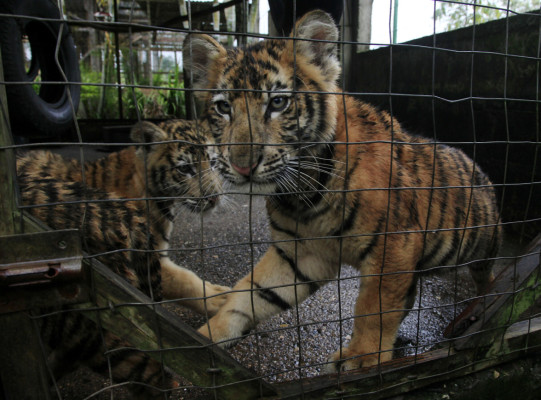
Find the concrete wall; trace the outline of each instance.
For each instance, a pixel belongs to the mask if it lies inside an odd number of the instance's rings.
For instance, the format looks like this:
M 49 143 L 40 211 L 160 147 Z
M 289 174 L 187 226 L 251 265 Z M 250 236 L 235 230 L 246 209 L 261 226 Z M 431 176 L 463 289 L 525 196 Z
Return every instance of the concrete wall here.
M 541 155 L 539 117 L 539 52 L 541 17 L 533 15 L 522 15 L 419 39 L 406 43 L 357 54 L 353 57 L 354 73 L 347 77 L 348 89 L 362 99 L 390 111 L 410 131 L 446 142 L 468 142 L 464 144 L 457 144 L 474 157 L 495 183 L 515 184 L 501 189 L 504 221 L 523 221 L 527 219 L 539 219 L 529 224 L 516 224 L 512 227 L 520 231 L 524 227 L 530 237 L 541 232 Z

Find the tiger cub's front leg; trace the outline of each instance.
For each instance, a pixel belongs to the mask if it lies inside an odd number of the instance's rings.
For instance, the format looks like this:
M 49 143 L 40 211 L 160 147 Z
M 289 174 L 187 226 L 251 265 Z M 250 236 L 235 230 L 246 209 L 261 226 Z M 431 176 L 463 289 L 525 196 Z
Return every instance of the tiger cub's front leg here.
M 189 300 L 183 300 L 182 304 L 193 309 L 201 314 L 215 315 L 218 311 L 225 303 L 227 297 L 224 293 L 232 289 L 228 287 L 214 284 L 203 280 L 193 272 L 176 264 L 167 257 L 160 258 L 161 269 L 163 297 L 167 299 L 191 299 Z
M 227 302 L 210 321 L 199 329 L 199 333 L 209 338 L 223 347 L 231 347 L 243 335 L 259 322 L 277 313 L 288 309 L 304 299 L 319 287 L 315 280 L 326 279 L 328 274 L 320 260 L 310 256 L 298 257 L 297 262 L 276 246 L 271 246 L 251 272 L 235 285 L 232 293 L 228 294 Z

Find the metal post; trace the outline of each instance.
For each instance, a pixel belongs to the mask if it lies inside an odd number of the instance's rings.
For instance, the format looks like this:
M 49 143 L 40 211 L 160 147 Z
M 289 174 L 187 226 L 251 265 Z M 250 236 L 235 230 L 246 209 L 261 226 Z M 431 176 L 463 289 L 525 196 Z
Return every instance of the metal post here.
M 393 44 L 397 43 L 397 29 L 398 13 L 398 9 L 399 1 L 398 0 L 394 0 L 393 20 L 393 41 L 392 39 Z

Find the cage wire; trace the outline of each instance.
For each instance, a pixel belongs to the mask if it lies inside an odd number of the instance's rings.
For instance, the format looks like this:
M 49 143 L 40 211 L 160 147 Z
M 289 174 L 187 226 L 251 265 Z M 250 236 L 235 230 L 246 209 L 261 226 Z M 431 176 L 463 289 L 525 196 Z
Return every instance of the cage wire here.
M 484 24 L 474 18 L 472 26 L 454 32 L 438 33 L 435 22 L 432 35 L 405 43 L 378 43 L 383 46 L 365 53 L 357 53 L 357 45 L 375 44 L 368 39 L 365 44 L 348 33 L 359 20 L 355 2 L 344 1 L 340 27 L 339 56 L 343 72 L 338 95 L 351 95 L 385 109 L 410 131 L 463 149 L 494 181 L 505 232 L 504 245 L 495 259 L 498 274 L 511 264 L 516 271 L 523 260 L 536 257 L 539 272 L 539 247 L 531 244 L 539 231 L 541 212 L 539 157 L 539 67 L 541 42 L 539 10 L 521 11 L 482 1 L 455 2 L 443 1 L 426 2 L 436 14 L 440 4 L 457 5 L 471 12 L 496 10 L 504 15 L 501 20 Z M 3 144 L 0 150 L 20 153 L 43 148 L 86 163 L 133 145 L 126 134 L 136 121 L 195 117 L 201 114 L 182 73 L 182 42 L 189 32 L 207 32 L 224 44 L 234 47 L 261 40 L 284 37 L 279 33 L 260 34 L 250 26 L 258 1 L 201 2 L 191 1 L 115 1 L 80 2 L 58 1 L 62 16 L 20 15 L 1 10 L 1 20 L 16 19 L 49 25 L 51 21 L 59 21 L 54 57 L 55 64 L 65 67 L 61 44 L 67 28 L 73 37 L 81 70 L 81 81 L 71 82 L 64 70 L 49 83 L 39 78 L 26 82 L 3 80 L 5 88 L 33 85 L 43 98 L 46 87 L 69 85 L 80 93 L 75 102 L 70 89 L 66 94 L 72 118 L 70 127 L 59 134 L 37 132 L 12 120 L 13 145 Z M 297 381 L 300 396 L 305 389 L 301 381 L 322 375 L 329 355 L 352 340 L 355 301 L 363 278 L 358 270 L 343 264 L 340 255 L 339 273 L 303 302 L 260 323 L 228 351 L 232 357 L 262 380 L 272 383 Z M 167 252 L 172 261 L 189 269 L 212 283 L 231 286 L 251 271 L 272 243 L 263 195 L 243 194 L 226 185 L 218 208 L 203 214 L 179 210 Z M 393 358 L 407 358 L 410 366 L 421 362 L 425 353 L 436 349 L 455 354 L 455 338 L 445 335 L 463 311 L 478 298 L 465 264 L 434 267 L 429 274 L 419 272 L 415 304 L 400 326 Z M 56 380 L 44 337 L 40 336 L 53 391 L 58 398 L 132 399 L 126 386 L 143 387 L 142 383 L 114 381 L 112 371 L 118 364 L 117 355 L 136 347 L 128 342 L 117 348 L 106 341 L 107 332 L 98 316 L 99 345 L 95 351 L 106 354 L 105 377 L 84 368 L 64 367 L 71 372 Z M 219 387 L 194 385 L 188 377 L 172 374 L 178 386 L 163 391 L 172 398 L 217 398 Z M 208 319 L 183 306 L 177 299 L 152 300 L 152 294 L 147 303 L 175 314 L 195 330 Z M 77 312 L 72 305 L 58 310 L 30 309 L 37 333 L 46 318 L 61 319 Z M 485 306 L 499 295 L 520 296 L 524 289 L 513 285 L 480 297 Z M 148 227 L 143 249 L 117 249 L 155 254 Z M 528 307 L 520 318 L 531 323 L 540 316 L 537 307 Z M 90 249 L 83 238 L 85 259 L 92 261 L 105 254 Z M 32 36 L 26 31 L 22 37 L 26 56 L 32 52 Z M 150 224 L 150 202 L 157 200 L 147 193 L 141 199 L 145 201 L 145 216 Z M 96 199 L 84 199 L 86 222 L 91 216 L 87 209 L 98 203 Z M 460 368 L 474 368 L 486 358 L 450 370 L 449 377 Z M 391 36 L 394 1 L 389 1 L 389 31 Z M 331 385 L 337 387 L 347 377 L 340 371 Z M 424 57 L 418 70 L 407 57 Z M 141 304 L 114 304 L 111 308 L 138 308 Z M 104 202 L 122 204 L 128 200 L 114 196 Z M 157 341 L 163 354 L 171 351 L 158 336 Z M 210 351 L 208 368 L 215 368 L 218 363 Z M 376 383 L 367 393 L 385 393 Z M 83 183 L 97 178 L 85 176 L 85 168 L 80 168 Z M 162 375 L 171 373 L 162 357 Z M 496 32 L 498 42 L 482 42 Z M 43 205 L 18 205 L 24 211 Z M 539 348 L 527 342 L 520 350 Z M 462 329 L 463 338 L 477 335 Z M 391 206 L 392 190 L 388 190 L 388 210 Z M 443 64 L 447 61 L 455 71 L 448 71 Z M 516 26 L 526 26 L 532 30 L 526 33 Z M 293 2 L 293 23 L 298 3 Z M 159 327 L 159 320 L 145 322 Z M 95 307 L 99 315 L 105 308 Z M 487 69 L 497 65 L 496 72 Z M 149 271 L 148 286 L 152 287 Z

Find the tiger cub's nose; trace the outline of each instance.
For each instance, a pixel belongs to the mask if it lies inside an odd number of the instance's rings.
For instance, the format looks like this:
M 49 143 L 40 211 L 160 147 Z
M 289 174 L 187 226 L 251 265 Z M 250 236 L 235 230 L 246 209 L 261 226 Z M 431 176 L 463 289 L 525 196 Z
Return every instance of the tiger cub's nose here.
M 255 162 L 252 166 L 248 167 L 242 167 L 237 165 L 233 163 L 231 163 L 231 165 L 235 171 L 244 176 L 249 176 L 251 172 L 257 168 L 258 164 L 258 162 Z

